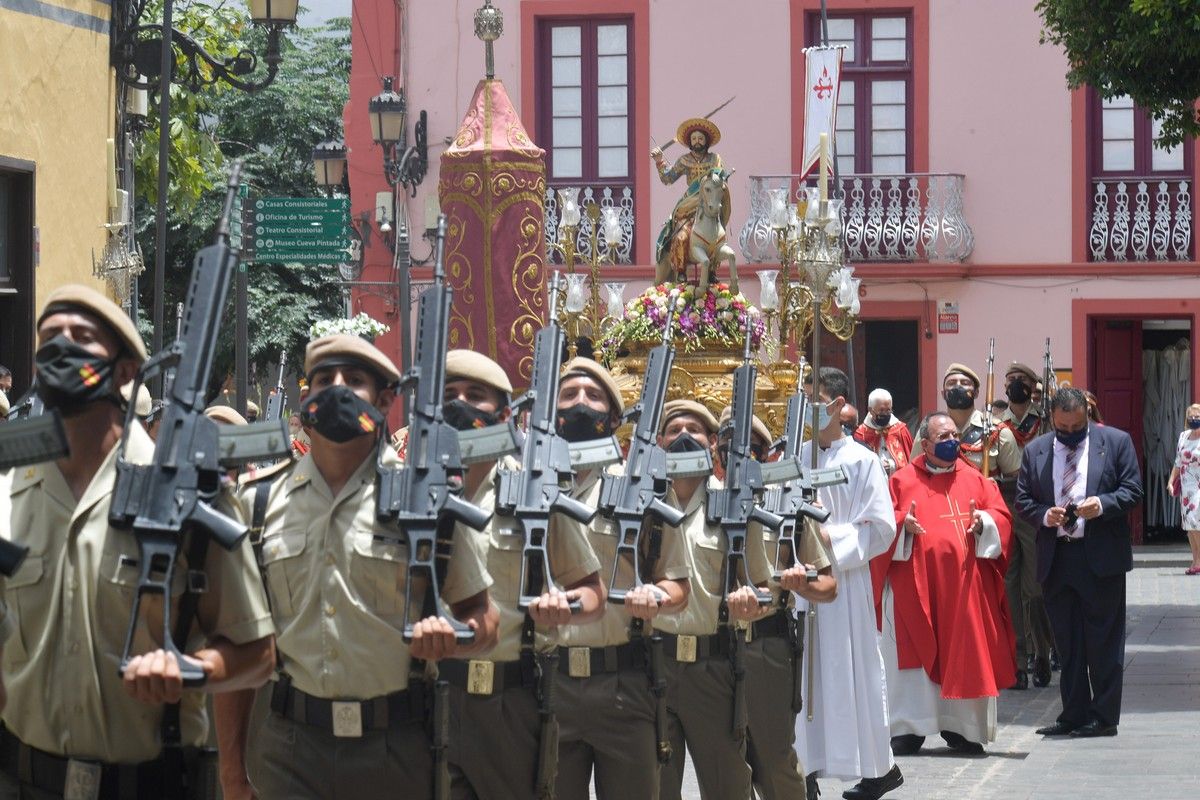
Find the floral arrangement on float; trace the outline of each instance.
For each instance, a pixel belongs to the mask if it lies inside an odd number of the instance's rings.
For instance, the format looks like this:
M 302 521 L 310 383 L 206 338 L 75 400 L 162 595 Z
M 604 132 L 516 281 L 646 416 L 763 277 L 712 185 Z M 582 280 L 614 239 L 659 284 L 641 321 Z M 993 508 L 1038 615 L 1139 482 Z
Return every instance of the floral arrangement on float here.
M 318 320 L 311 325 L 309 331 L 310 337 L 314 339 L 336 334 L 347 334 L 357 336 L 374 343 L 375 338 L 390 331 L 390 326 L 375 320 L 363 311 L 354 317 Z
M 661 342 L 672 294 L 677 291 L 683 303 L 676 302 L 671 318 L 676 348 L 688 353 L 703 349 L 742 350 L 748 326 L 751 333 L 753 350 L 759 349 L 765 330 L 765 322 L 759 310 L 750 304 L 741 293 L 732 293 L 726 283 L 713 283 L 701 294 L 693 284 L 665 282 L 651 287 L 625 304 L 623 316 L 608 327 L 597 351 L 598 359 L 607 363 L 618 356 L 623 349 L 635 349 L 640 346 L 651 347 Z

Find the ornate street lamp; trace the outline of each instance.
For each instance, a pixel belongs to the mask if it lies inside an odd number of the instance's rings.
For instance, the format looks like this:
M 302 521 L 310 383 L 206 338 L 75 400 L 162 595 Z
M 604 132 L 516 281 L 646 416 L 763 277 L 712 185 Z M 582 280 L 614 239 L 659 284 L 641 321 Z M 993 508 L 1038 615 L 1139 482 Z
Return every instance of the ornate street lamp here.
M 317 184 L 332 195 L 334 189 L 344 186 L 346 180 L 347 160 L 347 151 L 343 142 L 330 140 L 322 142 L 315 146 L 312 152 L 314 175 Z
M 414 127 L 414 145 L 407 145 L 407 104 L 404 95 L 393 90 L 393 78 L 387 75 L 383 80 L 383 91 L 369 101 L 368 110 L 373 140 L 383 148 L 385 177 L 391 187 L 406 186 L 415 198 L 417 186 L 422 182 L 428 169 L 427 114 L 422 110 Z

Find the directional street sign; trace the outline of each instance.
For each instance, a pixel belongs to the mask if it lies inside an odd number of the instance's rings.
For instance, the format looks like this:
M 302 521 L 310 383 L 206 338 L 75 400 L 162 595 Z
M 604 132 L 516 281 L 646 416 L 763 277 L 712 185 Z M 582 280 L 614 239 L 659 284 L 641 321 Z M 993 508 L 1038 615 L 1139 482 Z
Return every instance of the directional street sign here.
M 242 260 L 249 262 L 269 262 L 340 263 L 347 260 L 351 243 L 349 233 L 349 198 L 275 197 L 245 198 L 242 208 Z

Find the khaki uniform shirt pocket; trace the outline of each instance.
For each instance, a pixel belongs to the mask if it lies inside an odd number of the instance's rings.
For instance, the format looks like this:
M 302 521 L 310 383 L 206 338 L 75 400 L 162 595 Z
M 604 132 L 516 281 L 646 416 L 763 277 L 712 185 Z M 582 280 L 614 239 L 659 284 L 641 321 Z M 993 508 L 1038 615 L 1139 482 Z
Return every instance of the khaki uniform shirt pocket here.
M 500 525 L 492 524 L 489 534 L 489 548 L 487 558 L 487 569 L 494 582 L 488 593 L 498 602 L 505 603 L 515 608 L 520 598 L 520 572 L 524 546 L 524 534 L 514 521 Z
M 723 536 L 719 533 L 712 533 L 707 529 L 695 538 L 696 575 L 692 577 L 698 581 L 705 592 L 720 599 L 725 594 L 722 582 L 725 564 L 726 550 Z
M 266 577 L 267 589 L 275 615 L 290 617 L 295 615 L 295 605 L 302 593 L 307 571 L 303 559 L 299 558 L 307 548 L 307 531 L 303 529 L 292 529 L 264 536 L 262 550 L 262 563 Z
M 350 579 L 354 589 L 362 601 L 375 613 L 383 617 L 394 617 L 403 613 L 408 564 L 408 545 L 404 541 L 375 534 L 371 531 L 352 530 L 353 552 L 350 566 Z M 422 597 L 414 597 L 414 603 L 424 602 Z
M 36 592 L 44 573 L 44 560 L 42 556 L 28 555 L 16 573 L 5 580 L 5 597 L 8 607 L 8 615 L 13 624 L 12 634 L 3 644 L 4 664 L 16 664 L 26 662 L 29 658 L 26 639 L 29 635 L 29 625 L 25 623 L 26 617 L 32 617 L 38 614 Z

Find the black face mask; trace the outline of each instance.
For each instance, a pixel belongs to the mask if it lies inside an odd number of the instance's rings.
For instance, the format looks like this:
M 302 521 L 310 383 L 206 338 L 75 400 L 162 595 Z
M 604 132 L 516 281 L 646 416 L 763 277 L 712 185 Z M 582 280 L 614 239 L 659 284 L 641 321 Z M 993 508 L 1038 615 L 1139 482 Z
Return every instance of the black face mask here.
M 107 360 L 91 352 L 61 335 L 57 335 L 39 349 L 34 356 L 38 379 L 37 391 L 47 409 L 58 409 L 65 415 L 69 415 L 96 401 L 106 399 L 116 402 L 116 397 L 113 391 L 113 374 L 117 359 Z
M 666 451 L 672 453 L 682 453 L 703 451 L 706 448 L 699 442 L 686 432 L 683 432 L 668 445 Z
M 948 408 L 955 410 L 963 410 L 972 408 L 974 404 L 974 392 L 962 386 L 955 386 L 943 392 L 943 396 Z
M 567 408 L 559 410 L 557 416 L 557 433 L 569 442 L 581 442 L 604 438 L 612 434 L 611 416 L 608 412 L 596 410 L 583 403 L 578 403 Z
M 360 436 L 377 433 L 384 421 L 384 417 L 378 409 L 358 396 L 348 386 L 336 385 L 320 391 L 317 396 L 307 401 L 301 412 L 301 421 L 325 438 L 336 443 L 346 443 Z
M 1006 394 L 1010 402 L 1020 405 L 1027 403 L 1031 399 L 1032 393 L 1028 386 L 1023 381 L 1017 380 L 1013 380 L 1006 385 Z
M 880 428 L 887 427 L 891 418 L 891 414 L 873 414 L 873 420 L 876 426 Z
M 443 418 L 445 422 L 460 431 L 466 431 L 488 427 L 497 424 L 499 420 L 497 414 L 481 410 L 460 398 L 443 404 Z

